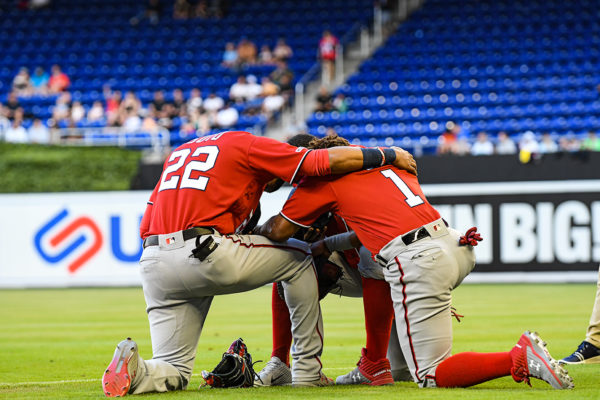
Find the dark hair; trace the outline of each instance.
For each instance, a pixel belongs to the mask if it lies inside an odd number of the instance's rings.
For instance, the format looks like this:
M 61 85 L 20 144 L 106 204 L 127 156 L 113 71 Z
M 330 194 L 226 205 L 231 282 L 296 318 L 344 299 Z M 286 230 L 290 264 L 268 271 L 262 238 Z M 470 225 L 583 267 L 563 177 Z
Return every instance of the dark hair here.
M 322 149 L 340 146 L 346 146 L 350 145 L 348 140 L 335 134 L 333 135 L 329 135 L 319 139 L 315 138 L 309 143 L 307 147 L 311 149 Z
M 316 138 L 315 136 L 305 133 L 301 133 L 293 136 L 287 140 L 287 143 L 296 147 L 304 147 L 308 148 L 310 142 Z

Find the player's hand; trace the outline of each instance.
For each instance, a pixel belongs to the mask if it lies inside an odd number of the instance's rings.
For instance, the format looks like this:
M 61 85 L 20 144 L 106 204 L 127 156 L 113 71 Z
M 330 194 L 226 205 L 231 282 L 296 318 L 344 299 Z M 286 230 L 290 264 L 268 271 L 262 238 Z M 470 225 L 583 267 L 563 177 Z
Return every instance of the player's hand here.
M 322 256 L 323 256 L 328 259 L 331 254 L 331 252 L 327 247 L 324 242 L 324 240 L 319 240 L 311 244 L 311 250 L 313 257 Z
M 310 229 L 309 227 L 303 237 L 303 240 L 309 243 L 312 243 L 323 238 L 327 229 L 327 226 L 323 227 L 322 229 L 313 227 L 311 225 Z
M 477 246 L 479 241 L 482 241 L 483 239 L 477 231 L 477 227 L 473 227 L 469 229 L 468 229 L 465 235 L 461 236 L 459 239 L 459 245 L 464 246 L 464 245 Z
M 390 147 L 395 151 L 396 155 L 396 159 L 394 160 L 393 165 L 398 168 L 406 171 L 416 176 L 417 174 L 417 164 L 412 154 L 405 150 L 399 147 L 394 146 Z

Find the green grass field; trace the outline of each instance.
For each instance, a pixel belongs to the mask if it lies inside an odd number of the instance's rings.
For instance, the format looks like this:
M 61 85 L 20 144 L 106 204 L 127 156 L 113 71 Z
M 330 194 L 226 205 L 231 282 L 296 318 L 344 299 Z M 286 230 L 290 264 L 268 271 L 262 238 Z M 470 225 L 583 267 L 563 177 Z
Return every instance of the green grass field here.
M 127 336 L 133 337 L 139 344 L 141 356 L 151 358 L 151 346 L 143 296 L 140 288 L 117 289 L 21 290 L 0 290 L 0 398 L 13 399 L 37 398 L 68 399 L 103 399 L 100 380 L 104 369 L 110 360 L 116 343 Z M 600 399 L 600 364 L 569 367 L 576 389 L 558 392 L 542 381 L 533 380 L 533 388 L 513 382 L 511 378 L 504 378 L 466 389 L 419 389 L 412 383 L 398 383 L 391 387 L 357 387 L 353 386 L 299 389 L 285 388 L 265 388 L 221 390 L 198 388 L 202 381 L 199 373 L 204 369 L 212 369 L 233 340 L 242 336 L 255 360 L 269 360 L 271 340 L 270 314 L 270 288 L 262 288 L 252 292 L 215 298 L 199 344 L 193 378 L 187 391 L 144 395 L 137 398 L 216 399 L 252 398 L 281 399 L 328 398 L 351 399 L 375 398 L 380 399 L 539 399 Z M 464 285 L 455 291 L 453 304 L 465 317 L 461 323 L 454 322 L 454 352 L 469 351 L 492 352 L 509 350 L 525 329 L 537 330 L 548 343 L 549 352 L 557 359 L 571 353 L 584 337 L 596 289 L 594 284 L 567 285 Z M 352 369 L 358 360 L 364 337 L 361 299 L 342 298 L 329 295 L 323 302 L 325 327 L 324 372 L 333 378 Z M 257 370 L 265 364 L 257 363 Z

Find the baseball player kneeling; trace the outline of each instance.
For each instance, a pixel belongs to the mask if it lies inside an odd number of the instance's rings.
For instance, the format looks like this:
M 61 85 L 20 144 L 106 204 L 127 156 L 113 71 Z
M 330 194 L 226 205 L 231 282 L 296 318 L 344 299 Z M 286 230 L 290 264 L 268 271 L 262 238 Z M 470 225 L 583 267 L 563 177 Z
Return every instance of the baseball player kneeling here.
M 459 353 L 452 356 L 451 293 L 473 269 L 475 262 L 473 248 L 481 238 L 474 228 L 462 235 L 447 225 L 425 197 L 416 176 L 396 168 L 384 165 L 388 157 L 393 157 L 389 150 L 363 149 L 365 160 L 382 166 L 346 175 L 303 179 L 285 204 L 280 214 L 269 219 L 257 232 L 275 241 L 286 240 L 300 228 L 310 226 L 318 216 L 329 210 L 343 217 L 362 243 L 377 259 L 383 268 L 385 279 L 389 283 L 394 307 L 397 332 L 403 353 L 414 380 L 421 387 L 466 387 L 511 374 L 515 381 L 529 383 L 531 377 L 543 380 L 556 389 L 573 388 L 571 376 L 551 357 L 538 333 L 525 331 L 511 351 L 492 353 Z

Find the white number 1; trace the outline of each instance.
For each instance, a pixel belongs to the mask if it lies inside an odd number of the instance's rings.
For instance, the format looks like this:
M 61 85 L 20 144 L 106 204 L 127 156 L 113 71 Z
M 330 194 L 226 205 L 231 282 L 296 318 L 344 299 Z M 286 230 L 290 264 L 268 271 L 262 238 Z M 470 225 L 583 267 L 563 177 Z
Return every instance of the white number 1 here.
M 183 174 L 176 173 L 185 163 L 191 151 L 190 149 L 184 149 L 173 152 L 168 161 L 178 160 L 175 163 L 167 167 L 163 172 L 161 183 L 159 187 L 159 191 L 178 188 L 177 187 L 181 175 L 181 183 L 180 188 L 190 188 L 194 189 L 205 190 L 208 184 L 209 178 L 205 176 L 199 176 L 193 179 L 191 176 L 194 171 L 206 172 L 214 167 L 219 151 L 218 146 L 203 146 L 196 149 L 191 157 L 197 157 L 206 153 L 207 157 L 205 161 L 191 160 L 186 166 Z M 168 180 L 167 175 L 175 173 Z
M 393 170 L 388 169 L 381 172 L 383 176 L 392 180 L 392 181 L 402 193 L 406 197 L 405 201 L 411 208 L 424 203 L 423 199 L 419 196 L 413 193 L 408 186 Z

